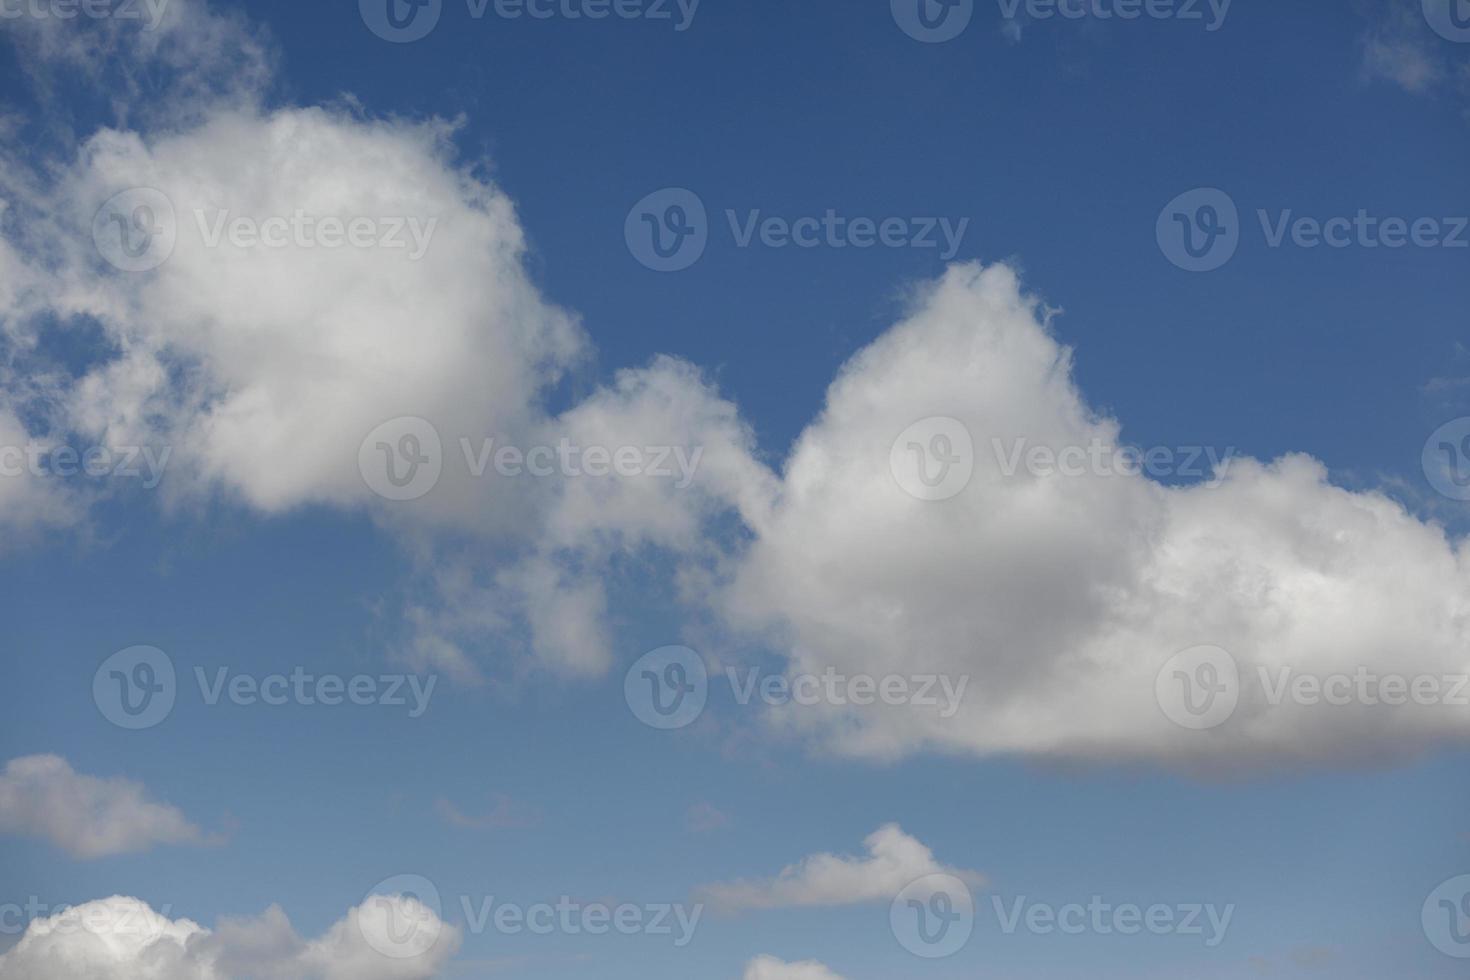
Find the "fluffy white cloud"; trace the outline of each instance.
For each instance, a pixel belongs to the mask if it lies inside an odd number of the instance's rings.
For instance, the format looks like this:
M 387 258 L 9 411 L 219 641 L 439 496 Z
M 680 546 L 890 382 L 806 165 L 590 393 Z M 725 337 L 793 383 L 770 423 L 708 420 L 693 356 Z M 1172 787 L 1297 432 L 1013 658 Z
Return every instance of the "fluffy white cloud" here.
M 74 857 L 87 859 L 146 850 L 161 844 L 199 844 L 205 837 L 176 807 L 148 799 L 143 786 L 122 778 L 103 779 L 75 772 L 65 760 L 49 754 L 12 759 L 0 774 L 0 832 L 45 839 Z
M 187 919 L 170 920 L 136 898 L 117 896 L 85 904 L 30 923 L 17 945 L 0 957 L 0 980 L 244 980 L 426 980 L 437 975 L 459 947 L 459 932 L 413 898 L 374 895 L 317 939 L 306 941 L 297 936 L 285 914 L 275 905 L 258 917 L 223 920 L 213 932 Z M 412 949 L 402 943 L 406 924 L 426 940 Z
M 791 654 L 792 670 L 855 674 L 938 673 L 972 678 L 962 708 L 953 718 L 910 705 L 793 707 L 779 721 L 840 752 L 889 758 L 927 745 L 951 751 L 1169 760 L 1194 757 L 1226 765 L 1379 755 L 1465 735 L 1466 707 L 1270 705 L 1255 680 L 1261 668 L 1319 675 L 1357 670 L 1438 675 L 1470 673 L 1470 550 L 1382 495 L 1333 488 L 1321 463 L 1294 455 L 1269 464 L 1237 459 L 1217 486 L 1166 487 L 1141 475 L 1030 475 L 1024 466 L 1011 475 L 1005 458 L 1018 440 L 1052 449 L 1120 445 L 1119 424 L 1090 408 L 1071 378 L 1070 352 L 1056 343 L 1009 267 L 955 267 L 918 299 L 912 316 L 853 358 L 831 388 L 823 414 L 802 436 L 787 463 L 781 494 L 769 519 L 755 522 L 756 538 L 726 598 L 733 622 L 767 628 Z M 1244 690 L 1236 716 L 1212 732 L 1185 731 L 1168 720 L 1155 698 L 1155 676 L 1174 653 L 1205 643 L 1223 647 L 1239 661 Z M 974 439 L 974 476 L 954 499 L 925 502 L 904 491 L 890 470 L 890 447 L 910 424 L 934 415 L 960 419 Z
M 350 109 L 266 108 L 264 67 L 236 88 L 197 100 L 182 83 L 136 126 L 124 121 L 78 142 L 71 164 L 32 174 L 18 160 L 0 176 L 2 266 L 16 273 L 0 293 L 0 339 L 12 361 L 59 318 L 100 330 L 99 355 L 83 377 L 18 393 L 8 370 L 0 421 L 11 437 L 173 446 L 165 499 L 186 506 L 221 494 L 268 515 L 316 503 L 367 513 L 398 536 L 414 576 L 401 612 L 403 657 L 473 684 L 484 679 L 483 647 L 531 651 L 530 661 L 572 678 L 600 678 L 616 665 L 608 583 L 653 556 L 692 607 L 788 655 L 792 672 L 970 677 L 961 711 L 951 716 L 909 705 L 831 705 L 772 713 L 777 725 L 839 752 L 887 759 L 920 750 L 1252 764 L 1392 754 L 1465 733 L 1464 709 L 1271 706 L 1251 687 L 1230 723 L 1203 734 L 1176 729 L 1154 701 L 1154 676 L 1175 652 L 1205 643 L 1228 649 L 1249 679 L 1259 671 L 1449 673 L 1467 670 L 1466 547 L 1379 494 L 1340 491 L 1311 458 L 1236 462 L 1218 486 L 1170 488 L 1142 476 L 1010 476 L 992 446 L 1118 446 L 1122 427 L 1091 408 L 1072 380 L 1069 360 L 1008 267 L 958 266 L 921 294 L 911 316 L 849 362 L 778 475 L 763 463 L 749 426 L 694 366 L 668 357 L 629 371 L 559 413 L 547 408 L 557 382 L 584 362 L 591 347 L 575 319 L 543 298 L 524 269 L 525 239 L 508 197 L 455 156 L 449 124 L 372 120 Z M 535 477 L 472 473 L 488 438 L 498 446 L 662 447 L 684 452 L 687 474 Z M 889 469 L 890 447 L 906 426 L 932 415 L 959 419 L 975 439 L 975 474 L 956 498 L 927 503 L 902 492 Z M 174 211 L 177 240 L 168 259 L 150 272 L 122 275 L 104 265 L 92 243 L 92 217 L 110 196 L 131 187 L 156 188 Z M 432 221 L 418 258 L 407 248 L 209 243 L 220 221 L 297 216 Z M 359 471 L 359 448 L 378 424 L 404 415 L 428 419 L 442 438 L 443 475 L 423 499 L 391 503 L 372 494 Z M 176 1 L 178 23 L 131 53 L 179 72 L 184 49 L 218 60 L 232 31 L 254 44 L 256 35 L 196 2 Z M 0 487 L 8 520 L 66 520 L 81 504 L 50 505 L 23 483 Z M 44 402 L 47 428 L 23 432 L 21 398 Z
M 910 883 L 932 874 L 945 874 L 974 885 L 984 883 L 980 873 L 947 867 L 937 862 L 929 848 L 892 823 L 878 829 L 863 841 L 868 854 L 862 858 L 824 853 L 813 855 L 785 868 L 775 878 L 712 884 L 700 889 L 700 898 L 725 912 L 749 910 L 858 904 L 873 901 L 890 901 Z
M 786 962 L 771 956 L 763 955 L 751 960 L 744 971 L 743 980 L 844 980 L 820 962 L 814 961 Z
M 0 253 L 31 285 L 0 300 L 0 328 L 19 339 L 62 322 L 96 324 L 101 352 L 82 378 L 47 392 L 47 433 L 108 445 L 168 445 L 172 452 L 161 497 L 179 507 L 221 496 L 267 514 L 318 503 L 365 511 L 397 535 L 418 574 L 400 652 L 409 662 L 476 683 L 484 676 L 470 650 L 490 635 L 516 634 L 554 672 L 595 677 L 612 667 L 603 566 L 614 556 L 654 546 L 708 554 L 701 531 L 762 481 L 749 431 L 692 366 L 668 357 L 628 372 L 557 417 L 543 407 L 554 385 L 585 359 L 590 347 L 574 318 L 544 300 L 525 272 L 525 238 L 507 196 L 455 157 L 450 123 L 368 120 L 350 109 L 263 108 L 264 78 L 245 72 L 240 88 L 203 102 L 179 79 L 140 126 L 116 125 L 78 142 L 72 165 L 34 174 L 16 160 L 0 186 L 24 213 Z M 392 503 L 375 496 L 360 471 L 360 447 L 381 424 L 407 416 L 429 421 L 441 441 L 442 474 L 422 499 Z M 507 477 L 485 472 L 487 440 L 523 453 L 538 446 L 644 447 L 671 475 Z M 93 221 L 105 201 L 139 187 L 169 249 L 155 269 L 121 274 L 104 263 L 93 243 Z M 104 61 L 120 52 L 170 65 L 181 45 L 223 65 L 214 42 L 237 29 L 244 45 L 254 34 L 195 0 L 178 0 L 159 42 L 107 32 L 88 41 Z M 324 247 L 321 220 L 364 220 L 405 247 Z M 262 230 L 272 219 L 286 240 L 275 246 L 231 235 L 231 223 L 243 218 Z M 68 63 L 78 52 L 37 38 L 32 52 L 44 63 Z M 38 521 L 18 500 L 11 510 L 17 520 Z M 281 225 L 307 219 L 305 238 Z

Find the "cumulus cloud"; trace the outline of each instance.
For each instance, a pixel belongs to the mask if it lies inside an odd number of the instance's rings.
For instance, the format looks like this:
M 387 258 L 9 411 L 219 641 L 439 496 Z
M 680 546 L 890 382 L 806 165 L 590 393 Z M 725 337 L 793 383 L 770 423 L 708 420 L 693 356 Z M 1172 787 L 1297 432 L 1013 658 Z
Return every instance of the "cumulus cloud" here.
M 401 543 L 408 579 L 393 645 L 406 661 L 476 684 L 509 660 L 580 680 L 603 677 L 617 664 L 610 588 L 633 562 L 667 573 L 693 613 L 784 654 L 792 672 L 970 677 L 963 704 L 953 715 L 900 704 L 826 704 L 770 713 L 775 726 L 835 752 L 886 759 L 929 748 L 962 753 L 1264 763 L 1386 756 L 1464 734 L 1464 710 L 1274 707 L 1249 690 L 1231 722 L 1207 733 L 1181 732 L 1158 709 L 1153 680 L 1172 654 L 1205 643 L 1228 649 L 1243 670 L 1464 672 L 1467 632 L 1466 547 L 1381 494 L 1344 492 L 1307 456 L 1238 461 L 1212 485 L 1168 487 L 1143 476 L 1038 477 L 1009 472 L 992 446 L 1120 446 L 1123 426 L 1092 407 L 1072 379 L 1070 359 L 1009 267 L 957 266 L 918 294 L 910 316 L 850 361 L 778 473 L 767 465 L 741 412 L 694 366 L 670 356 L 624 371 L 568 406 L 560 383 L 587 364 L 593 347 L 577 318 L 543 297 L 525 268 L 527 241 L 508 196 L 454 150 L 452 122 L 373 119 L 354 108 L 269 108 L 266 68 L 235 89 L 200 101 L 181 83 L 148 116 L 91 133 L 42 171 L 15 161 L 0 175 L 2 266 L 16 273 L 0 292 L 0 346 L 7 358 L 0 424 L 9 437 L 174 447 L 161 498 L 177 508 L 223 498 L 267 516 L 317 504 L 368 515 Z M 937 503 L 906 494 L 890 472 L 890 448 L 904 428 L 933 415 L 955 419 L 975 438 L 975 471 L 962 493 Z M 131 188 L 151 188 L 174 216 L 172 254 L 151 271 L 119 274 L 93 247 L 92 221 L 105 201 Z M 417 221 L 423 248 L 323 247 L 291 238 L 277 248 L 213 237 L 237 218 L 290 220 L 296 217 Z M 371 434 L 384 422 L 410 416 L 430 424 L 441 443 L 439 480 L 417 500 L 387 500 L 365 480 L 361 454 L 419 444 Z M 670 473 L 499 475 L 494 451 L 560 445 L 643 448 Z M 95 357 L 75 379 L 35 368 L 35 336 L 58 325 L 98 331 Z M 180 0 L 175 39 L 214 59 L 233 30 L 255 45 L 259 36 L 198 3 Z M 8 519 L 38 526 L 85 512 L 86 499 L 50 504 L 23 483 L 0 486 Z M 171 64 L 158 41 L 137 41 L 136 56 Z M 37 57 L 68 58 L 31 39 Z
M 748 962 L 742 980 L 844 980 L 818 961 L 785 962 L 773 956 L 763 955 Z
M 973 885 L 983 884 L 984 877 L 976 872 L 945 867 L 935 859 L 931 850 L 893 823 L 880 828 L 865 839 L 866 856 L 846 856 L 823 853 L 813 855 L 783 869 L 775 878 L 709 884 L 698 892 L 703 900 L 725 912 L 784 908 L 851 905 L 875 901 L 888 901 L 917 879 L 933 874 L 946 874 Z
M 143 785 L 121 778 L 104 779 L 75 772 L 65 759 L 52 755 L 39 755 L 12 759 L 0 774 L 0 832 L 44 839 L 76 858 L 87 859 L 143 851 L 162 844 L 200 844 L 206 836 L 174 806 L 148 799 Z
M 116 896 L 87 903 L 30 923 L 16 946 L 0 957 L 0 980 L 139 980 L 361 980 L 430 980 L 458 950 L 461 935 L 416 899 L 399 896 L 372 896 L 315 940 L 299 938 L 281 908 L 273 906 L 259 917 L 226 919 L 213 932 L 188 919 L 171 920 L 136 898 Z
M 98 58 L 170 61 L 181 44 L 241 85 L 204 102 L 178 77 L 151 99 L 156 111 L 79 138 L 67 163 L 36 170 L 12 159 L 0 191 L 24 219 L 7 223 L 0 257 L 27 287 L 0 296 L 0 333 L 19 347 L 42 331 L 86 325 L 100 332 L 88 369 L 45 392 L 46 428 L 16 436 L 78 439 L 101 445 L 167 445 L 173 454 L 159 497 L 176 509 L 224 499 L 268 516 L 315 504 L 366 513 L 398 538 L 414 574 L 397 647 L 403 659 L 474 684 L 485 678 L 473 651 L 489 637 L 518 640 L 543 666 L 567 676 L 599 676 L 613 665 L 603 567 L 616 556 L 654 547 L 709 559 L 705 527 L 762 488 L 750 431 L 695 367 L 668 356 L 618 374 L 611 384 L 558 413 L 547 409 L 559 382 L 588 361 L 591 345 L 575 317 L 544 299 L 525 270 L 526 239 L 509 198 L 455 151 L 453 122 L 371 119 L 353 107 L 267 108 L 267 71 L 232 73 L 217 48 L 236 30 L 243 45 L 265 43 L 248 27 L 193 0 L 176 0 L 166 23 L 147 40 L 115 21 L 88 43 Z M 442 471 L 428 491 L 412 500 L 385 500 L 363 475 L 381 449 L 400 446 L 397 424 L 410 417 L 431 427 Z M 513 477 L 486 468 L 496 449 L 561 446 L 639 449 L 647 471 L 591 476 L 579 470 Z M 163 248 L 143 271 L 119 273 L 93 243 L 97 214 L 136 217 L 142 204 Z M 325 246 L 326 223 L 373 222 L 367 246 Z M 44 64 L 67 64 L 78 52 L 43 33 L 24 38 Z M 276 245 L 231 231 L 241 221 L 258 230 L 275 221 Z M 17 521 L 40 522 L 30 496 L 9 508 Z
M 950 751 L 1165 760 L 1200 759 L 1245 764 L 1374 756 L 1465 735 L 1466 708 L 1270 705 L 1256 688 L 1244 691 L 1237 715 L 1212 732 L 1183 731 L 1168 720 L 1155 697 L 1155 676 L 1174 653 L 1203 644 L 1222 646 L 1238 660 L 1243 679 L 1283 668 L 1318 674 L 1369 669 L 1440 675 L 1470 672 L 1470 551 L 1435 525 L 1421 522 L 1384 495 L 1336 489 L 1320 462 L 1296 454 L 1268 464 L 1240 458 L 1212 482 L 1169 488 L 1143 476 L 1100 471 L 1068 476 L 1010 472 L 1005 460 L 1018 439 L 1059 452 L 1069 446 L 1121 447 L 1120 424 L 1089 406 L 1071 378 L 1071 352 L 1057 343 L 1012 269 L 961 265 L 920 294 L 910 317 L 852 359 L 830 390 L 823 414 L 803 433 L 787 463 L 780 498 L 744 559 L 726 598 L 733 621 L 772 629 L 798 670 L 873 674 L 931 672 L 972 678 L 961 710 L 951 718 L 911 706 L 799 706 L 778 716 L 789 729 L 813 734 L 834 751 L 887 758 L 927 746 Z M 974 437 L 974 476 L 953 499 L 926 502 L 904 491 L 890 470 L 890 447 L 908 425 L 935 415 L 958 419 Z

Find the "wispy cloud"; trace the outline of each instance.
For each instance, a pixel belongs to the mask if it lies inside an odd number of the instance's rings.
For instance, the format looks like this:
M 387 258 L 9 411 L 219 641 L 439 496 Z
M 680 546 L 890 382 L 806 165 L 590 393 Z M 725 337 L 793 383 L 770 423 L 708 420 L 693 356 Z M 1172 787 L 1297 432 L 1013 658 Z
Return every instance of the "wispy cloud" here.
M 541 816 L 535 809 L 519 803 L 505 796 L 498 796 L 492 809 L 482 815 L 467 814 L 446 798 L 438 798 L 435 802 L 435 809 L 446 822 L 457 828 L 483 831 L 491 830 L 524 828 L 534 826 L 540 822 Z
M 724 912 L 801 907 L 840 906 L 890 900 L 912 882 L 931 874 L 946 874 L 972 885 L 983 885 L 985 877 L 977 872 L 947 867 L 938 862 L 929 848 L 905 832 L 896 824 L 887 824 L 865 838 L 866 857 L 819 853 L 785 868 L 775 878 L 746 880 L 708 885 L 698 891 L 700 898 Z
M 160 844 L 204 844 L 210 840 L 173 805 L 150 800 L 141 784 L 121 778 L 99 778 L 75 772 L 65 759 L 54 755 L 36 755 L 11 760 L 0 775 L 0 832 L 45 839 L 77 859 L 89 859 L 148 850 Z

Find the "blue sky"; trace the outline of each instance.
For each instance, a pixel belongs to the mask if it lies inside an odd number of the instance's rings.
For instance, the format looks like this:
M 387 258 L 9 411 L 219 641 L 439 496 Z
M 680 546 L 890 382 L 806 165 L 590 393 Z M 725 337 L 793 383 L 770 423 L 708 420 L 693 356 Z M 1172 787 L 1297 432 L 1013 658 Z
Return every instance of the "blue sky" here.
M 13 976 L 34 975 L 20 928 L 65 906 L 128 895 L 207 930 L 159 976 L 796 978 L 1461 976 L 1467 946 L 1421 923 L 1427 895 L 1470 870 L 1464 708 L 1253 709 L 1205 733 L 1170 724 L 1152 701 L 1155 671 L 1185 646 L 1227 646 L 1247 678 L 1261 669 L 1455 676 L 1469 671 L 1467 510 L 1421 462 L 1431 432 L 1470 414 L 1467 152 L 1470 148 L 1470 44 L 1437 33 L 1418 2 L 1231 4 L 1223 20 L 1024 16 L 978 0 L 966 30 L 941 44 L 909 37 L 888 3 L 701 2 L 691 18 L 513 19 L 445 0 L 437 27 L 413 43 L 385 42 L 352 4 L 172 0 L 156 50 L 127 22 L 6 14 L 1 59 L 0 442 L 170 449 L 162 483 L 7 472 L 0 496 L 9 704 L 0 721 L 1 760 L 65 760 L 0 771 L 0 903 L 44 910 L 0 920 Z M 995 497 L 992 458 L 954 499 L 915 502 L 887 454 L 899 431 L 929 416 L 961 418 L 980 458 L 1002 437 L 1228 452 L 1245 460 L 1216 493 L 1203 473 L 1124 481 L 1093 472 L 1029 503 Z M 194 239 L 193 195 L 257 219 L 298 209 L 437 217 L 439 231 L 417 265 L 395 255 L 212 248 Z M 773 672 L 965 673 L 973 701 L 953 724 L 896 712 L 742 706 L 722 671 L 734 664 Z M 582 478 L 474 480 L 460 472 L 459 437 L 527 446 L 568 435 L 584 444 L 702 447 L 704 466 L 690 491 Z M 495 901 L 702 906 L 694 937 L 511 934 L 466 923 L 465 907 Z M 1085 904 L 1096 895 L 1114 904 L 1233 907 L 1225 936 L 1005 933 L 993 903 Z M 195 674 L 433 677 L 425 706 L 206 703 Z M 966 880 L 975 905 L 974 936 L 947 958 L 916 957 L 889 927 L 893 886 L 933 871 Z M 965 227 L 951 266 L 940 247 L 741 246 L 732 223 L 824 217 Z M 385 501 L 354 462 L 369 429 L 407 415 L 436 425 L 446 475 L 427 497 Z M 361 952 L 366 895 L 397 875 L 433 882 L 450 937 L 422 959 Z M 625 698 L 624 677 L 642 655 L 671 644 L 691 648 L 710 675 L 707 707 L 687 728 L 655 730 Z M 122 272 L 88 230 L 114 194 L 160 187 L 177 213 L 179 245 L 153 269 Z M 173 711 L 139 731 L 115 725 L 92 692 L 102 662 L 139 644 L 165 652 L 178 676 Z M 679 272 L 647 269 L 624 239 L 631 208 L 670 187 L 690 190 L 704 207 L 705 252 Z M 1156 232 L 1169 202 L 1200 187 L 1220 189 L 1237 208 L 1238 249 L 1219 269 L 1185 272 Z M 1373 216 L 1434 221 L 1434 247 L 1272 247 L 1268 224 Z M 291 919 L 286 936 L 253 917 L 239 931 L 270 940 L 226 952 L 224 923 L 275 906 Z M 866 839 L 891 824 L 924 855 L 866 861 Z M 127 952 L 92 964 L 102 977 L 141 975 Z M 1312 456 L 1324 472 L 1268 467 L 1286 453 Z

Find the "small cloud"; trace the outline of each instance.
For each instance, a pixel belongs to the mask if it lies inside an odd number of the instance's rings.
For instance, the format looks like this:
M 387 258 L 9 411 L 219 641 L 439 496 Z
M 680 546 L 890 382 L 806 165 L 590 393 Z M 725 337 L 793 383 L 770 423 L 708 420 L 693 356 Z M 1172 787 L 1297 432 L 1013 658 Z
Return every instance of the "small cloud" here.
M 498 796 L 492 810 L 481 816 L 468 815 L 445 798 L 438 798 L 435 802 L 435 809 L 446 822 L 457 828 L 484 831 L 490 830 L 521 829 L 537 825 L 541 818 L 540 812 L 516 802 L 505 796 Z
M 748 962 L 742 980 L 844 980 L 823 964 L 815 960 L 788 963 L 771 956 L 762 955 Z
M 0 774 L 0 832 L 47 840 L 78 860 L 145 851 L 159 844 L 202 844 L 213 843 L 173 805 L 149 800 L 143 785 L 121 778 L 99 778 L 75 772 L 66 760 L 56 755 L 37 755 L 13 759 Z
M 765 909 L 842 906 L 875 901 L 888 901 L 916 880 L 932 874 L 947 874 L 973 886 L 983 885 L 986 879 L 980 873 L 947 867 L 937 862 L 929 848 L 907 834 L 896 824 L 886 824 L 864 840 L 868 856 L 858 857 L 818 853 L 784 869 L 774 878 L 713 884 L 699 890 L 702 899 L 725 912 Z
M 690 807 L 686 815 L 687 826 L 690 831 L 697 834 L 708 833 L 724 829 L 730 825 L 730 818 L 723 812 L 711 804 L 702 801 Z
M 1443 69 L 1426 41 L 1414 38 L 1380 36 L 1375 34 L 1365 40 L 1365 67 L 1370 77 L 1390 80 L 1409 92 L 1417 94 L 1427 91 L 1444 77 Z
M 1363 70 L 1368 78 L 1391 81 L 1410 93 L 1425 94 L 1447 78 L 1448 68 L 1439 54 L 1440 45 L 1424 20 L 1417 1 L 1399 0 L 1389 6 L 1386 14 L 1366 32 L 1363 38 Z
M 1308 969 L 1324 969 L 1336 960 L 1338 955 L 1336 950 L 1324 947 L 1304 947 L 1292 951 L 1288 956 L 1296 966 Z

